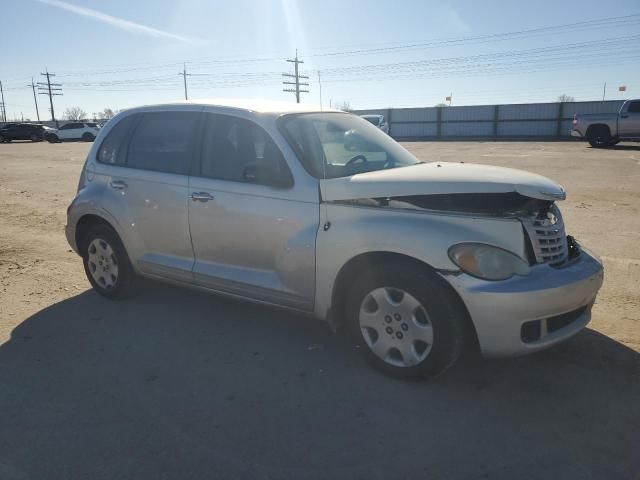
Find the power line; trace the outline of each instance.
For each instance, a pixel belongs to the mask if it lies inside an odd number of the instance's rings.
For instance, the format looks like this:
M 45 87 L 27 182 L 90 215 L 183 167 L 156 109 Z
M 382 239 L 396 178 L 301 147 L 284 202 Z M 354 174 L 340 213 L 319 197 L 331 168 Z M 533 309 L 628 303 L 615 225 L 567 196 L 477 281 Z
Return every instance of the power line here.
M 305 62 L 298 59 L 298 53 L 296 49 L 296 55 L 294 59 L 287 59 L 286 61 L 294 64 L 294 74 L 284 73 L 281 76 L 289 78 L 294 78 L 294 82 L 288 81 L 282 81 L 282 85 L 294 85 L 294 89 L 290 88 L 284 88 L 282 92 L 291 92 L 295 93 L 296 97 L 296 103 L 300 103 L 300 93 L 309 93 L 309 90 L 299 88 L 302 86 L 309 86 L 309 82 L 300 82 L 301 79 L 306 80 L 310 78 L 305 75 L 301 75 L 299 72 L 299 64 L 303 64 Z
M 59 124 L 55 117 L 53 102 L 53 96 L 59 96 L 63 95 L 62 90 L 62 84 L 56 83 L 51 83 L 50 77 L 54 77 L 57 75 L 49 73 L 47 69 L 45 69 L 45 73 L 41 73 L 41 75 L 46 77 L 46 83 L 42 82 L 37 83 L 39 91 L 38 93 L 49 96 L 52 121 L 55 122 L 57 129 L 59 126 Z

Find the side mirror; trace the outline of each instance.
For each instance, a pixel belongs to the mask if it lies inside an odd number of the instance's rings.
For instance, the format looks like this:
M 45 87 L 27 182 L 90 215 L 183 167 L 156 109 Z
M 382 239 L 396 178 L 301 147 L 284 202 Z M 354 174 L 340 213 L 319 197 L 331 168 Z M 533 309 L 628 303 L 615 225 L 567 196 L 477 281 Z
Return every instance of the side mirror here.
M 267 164 L 252 162 L 244 166 L 243 173 L 243 179 L 248 183 L 270 186 L 277 188 L 289 188 L 293 185 L 293 181 L 288 171 L 289 170 L 281 169 L 287 173 L 282 173 L 272 166 Z

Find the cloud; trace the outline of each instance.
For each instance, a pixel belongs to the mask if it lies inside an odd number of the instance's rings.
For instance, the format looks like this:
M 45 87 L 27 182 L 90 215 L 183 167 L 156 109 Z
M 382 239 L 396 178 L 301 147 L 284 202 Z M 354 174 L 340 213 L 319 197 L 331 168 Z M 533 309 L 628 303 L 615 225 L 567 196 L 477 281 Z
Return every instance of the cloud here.
M 40 3 L 55 7 L 79 15 L 90 18 L 133 33 L 144 34 L 150 36 L 175 40 L 187 43 L 196 43 L 194 40 L 175 34 L 144 25 L 100 12 L 96 10 L 85 7 L 75 5 L 59 0 L 35 0 Z

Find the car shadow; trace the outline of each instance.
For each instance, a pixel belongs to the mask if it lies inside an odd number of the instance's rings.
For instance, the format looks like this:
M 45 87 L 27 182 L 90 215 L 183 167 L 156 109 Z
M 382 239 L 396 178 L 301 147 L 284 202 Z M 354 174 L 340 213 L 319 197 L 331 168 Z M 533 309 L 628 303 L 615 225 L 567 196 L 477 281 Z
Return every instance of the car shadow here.
M 640 355 L 636 352 L 590 329 L 552 350 L 517 359 L 487 361 L 471 356 L 441 377 L 429 382 L 403 382 L 386 377 L 367 367 L 352 346 L 340 336 L 333 335 L 322 323 L 299 315 L 157 284 L 149 284 L 133 299 L 109 302 L 90 290 L 39 311 L 15 328 L 9 341 L 0 346 L 0 479 L 79 478 L 103 479 L 306 478 L 557 478 L 631 478 L 640 471 Z
M 606 150 L 612 150 L 631 151 L 640 151 L 640 145 L 622 145 L 618 144 L 618 145 L 609 146 L 604 148 Z M 588 147 L 595 150 L 600 150 L 601 148 L 592 147 Z

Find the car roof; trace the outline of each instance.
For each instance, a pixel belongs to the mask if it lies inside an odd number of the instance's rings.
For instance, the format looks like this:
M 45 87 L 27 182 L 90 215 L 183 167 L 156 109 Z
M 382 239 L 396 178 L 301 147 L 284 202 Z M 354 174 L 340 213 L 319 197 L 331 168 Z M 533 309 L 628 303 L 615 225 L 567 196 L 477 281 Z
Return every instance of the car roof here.
M 260 113 L 277 113 L 281 114 L 290 113 L 315 112 L 341 112 L 339 110 L 328 108 L 324 108 L 318 105 L 310 104 L 298 104 L 293 102 L 253 99 L 201 99 L 197 100 L 193 100 L 160 104 L 148 105 L 139 108 L 187 105 L 196 105 L 220 107 L 249 111 Z
M 383 115 L 379 114 L 366 114 L 362 115 L 359 115 L 363 118 L 383 118 Z

